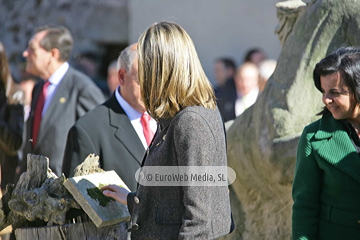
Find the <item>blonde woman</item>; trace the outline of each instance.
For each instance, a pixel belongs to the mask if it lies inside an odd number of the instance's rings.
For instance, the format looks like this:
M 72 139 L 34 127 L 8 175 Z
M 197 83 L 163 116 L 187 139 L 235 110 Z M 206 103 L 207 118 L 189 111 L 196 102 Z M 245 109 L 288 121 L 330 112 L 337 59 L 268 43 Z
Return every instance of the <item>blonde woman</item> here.
M 158 123 L 159 127 L 143 161 L 143 166 L 227 166 L 225 134 L 222 120 L 216 106 L 213 89 L 202 68 L 192 41 L 188 34 L 176 23 L 160 22 L 149 27 L 140 37 L 138 43 L 138 67 L 139 81 L 143 101 L 148 112 Z M 213 239 L 230 233 L 231 215 L 229 198 L 227 186 L 149 186 L 139 185 L 137 191 L 130 193 L 124 189 L 116 186 L 111 185 L 103 188 L 104 195 L 112 197 L 123 204 L 127 204 L 131 217 L 131 239 Z
M 1 190 L 4 191 L 7 183 L 14 183 L 15 170 L 18 163 L 18 159 L 17 152 L 20 148 L 22 143 L 23 118 L 22 94 L 19 90 L 21 88 L 16 84 L 14 83 L 10 73 L 5 49 L 2 43 L 0 41 L 0 153 L 1 175 Z

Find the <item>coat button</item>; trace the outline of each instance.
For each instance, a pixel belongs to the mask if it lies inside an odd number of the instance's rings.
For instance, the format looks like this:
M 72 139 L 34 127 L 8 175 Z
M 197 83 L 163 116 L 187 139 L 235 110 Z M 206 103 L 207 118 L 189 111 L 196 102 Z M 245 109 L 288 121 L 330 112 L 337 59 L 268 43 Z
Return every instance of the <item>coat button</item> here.
M 135 223 L 135 224 L 132 225 L 132 230 L 138 230 L 139 226 L 139 225 Z
M 138 197 L 135 196 L 134 198 L 134 202 L 137 204 L 139 204 L 139 200 Z

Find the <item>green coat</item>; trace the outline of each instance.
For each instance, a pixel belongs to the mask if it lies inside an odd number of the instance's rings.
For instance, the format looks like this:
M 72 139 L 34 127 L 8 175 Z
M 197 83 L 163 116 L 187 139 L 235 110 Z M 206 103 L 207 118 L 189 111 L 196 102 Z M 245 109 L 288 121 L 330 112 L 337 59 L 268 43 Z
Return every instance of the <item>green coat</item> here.
M 343 240 L 350 239 L 360 239 L 360 158 L 355 149 L 342 122 L 334 119 L 330 114 L 326 114 L 319 120 L 305 127 L 302 135 L 299 141 L 295 173 L 293 185 L 293 199 L 294 201 L 292 218 L 293 222 L 293 239 L 299 240 L 324 239 L 328 240 L 337 239 Z

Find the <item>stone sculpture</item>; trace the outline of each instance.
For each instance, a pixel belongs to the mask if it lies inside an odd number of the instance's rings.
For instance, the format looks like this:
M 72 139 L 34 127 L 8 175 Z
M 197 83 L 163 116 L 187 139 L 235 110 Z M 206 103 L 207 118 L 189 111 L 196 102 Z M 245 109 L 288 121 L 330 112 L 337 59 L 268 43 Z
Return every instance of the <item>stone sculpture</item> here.
M 283 1 L 276 4 L 277 12 L 277 16 L 279 20 L 279 22 L 274 32 L 278 35 L 281 45 L 284 45 L 284 43 L 291 32 L 297 19 L 301 13 L 304 9 L 306 5 L 303 1 L 299 0 L 290 0 L 286 1 Z
M 304 11 L 297 19 L 283 46 L 275 72 L 268 82 L 264 91 L 259 97 L 256 103 L 235 120 L 233 124 L 228 130 L 228 163 L 236 172 L 237 178 L 231 187 L 234 191 L 232 200 L 233 212 L 238 230 L 224 239 L 291 239 L 291 210 L 292 204 L 291 191 L 298 139 L 305 125 L 309 124 L 317 119 L 322 106 L 320 93 L 315 88 L 313 83 L 312 74 L 315 64 L 328 54 L 343 46 L 360 46 L 360 39 L 358 35 L 360 31 L 360 2 L 355 0 L 342 1 L 334 0 L 319 0 L 309 2 Z

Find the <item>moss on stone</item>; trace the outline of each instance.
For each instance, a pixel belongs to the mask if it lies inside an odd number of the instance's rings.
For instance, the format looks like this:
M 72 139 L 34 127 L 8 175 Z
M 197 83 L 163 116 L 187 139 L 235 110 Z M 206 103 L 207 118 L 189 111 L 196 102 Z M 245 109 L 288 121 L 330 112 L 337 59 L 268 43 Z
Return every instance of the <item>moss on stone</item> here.
M 106 207 L 110 201 L 115 201 L 115 199 L 106 196 L 102 193 L 101 188 L 110 184 L 99 184 L 99 186 L 97 187 L 85 189 L 87 190 L 87 194 L 92 198 L 98 201 L 100 206 Z M 125 187 L 120 185 L 119 185 L 121 187 Z

